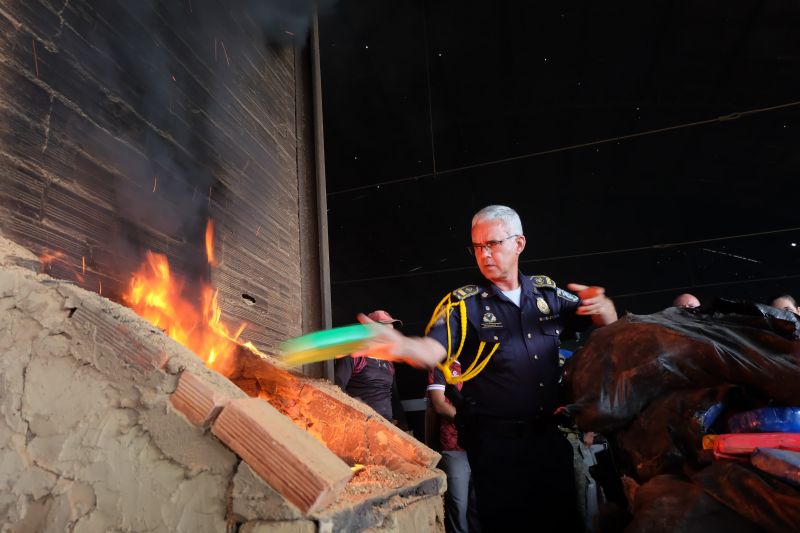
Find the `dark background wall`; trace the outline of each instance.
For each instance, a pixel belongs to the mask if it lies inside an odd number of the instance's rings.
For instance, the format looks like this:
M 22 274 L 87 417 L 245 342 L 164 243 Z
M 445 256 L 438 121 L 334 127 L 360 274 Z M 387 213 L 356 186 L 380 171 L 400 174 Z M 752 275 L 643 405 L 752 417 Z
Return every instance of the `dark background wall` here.
M 334 324 L 351 323 L 356 313 L 383 307 L 406 321 L 406 331 L 419 334 L 441 295 L 475 279 L 478 270 L 466 252 L 471 214 L 485 205 L 502 202 L 520 211 L 528 241 L 521 268 L 529 274 L 548 274 L 561 285 L 573 281 L 604 285 L 622 312 L 650 313 L 668 306 L 675 295 L 689 290 L 706 302 L 717 295 L 763 301 L 776 292 L 800 292 L 800 218 L 797 210 L 800 125 L 800 4 L 791 1 L 691 2 L 552 2 L 417 0 L 393 1 L 342 0 L 321 23 Z
M 0 5 L 0 221 L 4 234 L 40 253 L 63 253 L 47 270 L 55 276 L 72 279 L 83 286 L 117 300 L 147 250 L 168 254 L 173 270 L 193 282 L 210 279 L 219 290 L 224 319 L 233 324 L 250 323 L 242 337 L 271 352 L 282 340 L 320 326 L 320 314 L 313 154 L 309 100 L 310 81 L 306 40 L 310 13 L 248 0 L 222 3 L 209 0 L 163 1 L 19 0 Z M 218 267 L 211 272 L 206 264 L 203 237 L 207 218 L 215 220 Z

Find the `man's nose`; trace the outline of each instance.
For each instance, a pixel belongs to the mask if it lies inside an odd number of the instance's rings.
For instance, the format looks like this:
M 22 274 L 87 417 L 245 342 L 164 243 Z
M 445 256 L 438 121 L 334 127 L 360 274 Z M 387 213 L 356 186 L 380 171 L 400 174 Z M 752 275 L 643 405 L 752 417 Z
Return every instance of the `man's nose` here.
M 486 256 L 490 257 L 492 255 L 491 248 L 490 246 L 481 246 L 479 254 L 482 256 Z

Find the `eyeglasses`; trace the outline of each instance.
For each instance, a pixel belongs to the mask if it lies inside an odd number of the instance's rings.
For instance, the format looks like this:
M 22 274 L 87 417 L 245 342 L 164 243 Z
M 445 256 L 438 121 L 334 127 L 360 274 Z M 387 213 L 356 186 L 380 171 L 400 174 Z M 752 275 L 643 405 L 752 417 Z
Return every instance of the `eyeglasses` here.
M 471 255 L 476 255 L 482 251 L 487 251 L 493 254 L 503 243 L 509 239 L 521 236 L 519 234 L 515 234 L 507 237 L 501 240 L 492 240 L 482 244 L 473 243 L 467 247 L 468 250 Z

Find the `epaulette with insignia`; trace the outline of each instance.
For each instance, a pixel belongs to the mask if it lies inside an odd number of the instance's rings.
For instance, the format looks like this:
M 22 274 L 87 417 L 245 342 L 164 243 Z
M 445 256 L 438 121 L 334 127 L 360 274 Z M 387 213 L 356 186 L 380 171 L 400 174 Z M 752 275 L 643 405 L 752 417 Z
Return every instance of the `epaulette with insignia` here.
M 548 287 L 554 289 L 558 288 L 557 287 L 555 282 L 547 276 L 539 275 L 530 277 L 535 287 L 539 288 L 544 287 Z
M 556 293 L 557 291 L 557 296 L 563 299 L 573 302 L 577 302 L 580 300 L 579 297 L 572 293 L 561 289 L 557 287 Z
M 458 300 L 464 300 L 479 293 L 481 289 L 475 285 L 468 285 L 457 289 L 452 292 L 452 295 Z

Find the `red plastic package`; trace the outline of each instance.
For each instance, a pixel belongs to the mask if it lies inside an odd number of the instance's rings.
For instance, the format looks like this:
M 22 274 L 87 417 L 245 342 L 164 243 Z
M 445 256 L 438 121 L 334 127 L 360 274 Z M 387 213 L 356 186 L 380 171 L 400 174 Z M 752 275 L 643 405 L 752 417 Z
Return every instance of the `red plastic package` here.
M 715 441 L 713 453 L 716 459 L 727 459 L 749 461 L 749 457 L 756 448 L 773 448 L 800 451 L 800 433 L 738 433 L 718 435 Z

